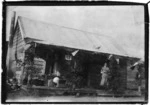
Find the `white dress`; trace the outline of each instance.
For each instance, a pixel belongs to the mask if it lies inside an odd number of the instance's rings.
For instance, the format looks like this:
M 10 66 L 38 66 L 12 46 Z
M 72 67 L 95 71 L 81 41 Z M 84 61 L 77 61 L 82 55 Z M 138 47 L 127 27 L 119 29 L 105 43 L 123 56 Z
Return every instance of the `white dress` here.
M 107 85 L 108 74 L 110 70 L 109 69 L 108 67 L 103 67 L 101 71 L 102 76 L 101 80 L 100 85 L 101 86 Z

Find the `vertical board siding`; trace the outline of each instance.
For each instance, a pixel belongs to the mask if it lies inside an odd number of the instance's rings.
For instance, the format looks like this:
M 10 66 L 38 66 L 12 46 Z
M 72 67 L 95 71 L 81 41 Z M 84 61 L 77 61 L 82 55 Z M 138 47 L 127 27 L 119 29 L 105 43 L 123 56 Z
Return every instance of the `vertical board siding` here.
M 45 74 L 46 61 L 44 59 L 40 58 L 34 58 L 34 67 L 38 69 L 38 71 L 39 69 L 38 74 L 43 75 Z
M 23 52 L 25 44 L 21 34 L 20 29 L 18 23 L 17 23 L 15 31 L 14 36 L 11 37 L 13 38 L 9 40 L 13 42 L 12 43 L 9 47 L 9 48 L 11 52 L 9 55 L 10 56 L 9 63 L 10 61 L 9 66 L 11 68 L 9 68 L 13 73 L 14 75 L 12 76 L 15 76 L 18 80 L 19 81 L 20 81 L 23 69 L 23 67 L 18 65 L 18 62 L 17 64 L 15 54 L 17 51 L 17 59 L 22 60 L 23 62 L 24 58 L 24 52 Z
M 13 48 L 12 46 L 13 52 L 12 51 L 14 58 L 15 61 L 15 54 L 17 51 L 17 59 L 23 60 L 24 58 L 24 53 L 23 52 L 25 44 L 20 31 L 19 25 L 17 24 L 14 37 L 13 40 Z M 21 67 L 18 67 L 16 63 L 13 63 L 16 65 L 12 65 L 17 69 L 15 70 L 20 71 L 21 69 Z
M 23 39 L 22 38 L 19 26 L 17 25 L 15 34 L 13 40 L 13 50 L 16 51 L 17 49 L 17 53 L 21 53 L 19 51 L 23 49 L 25 44 Z M 17 57 L 18 57 L 18 56 L 17 55 Z
M 121 90 L 125 90 L 127 87 L 127 60 L 125 59 L 120 59 L 120 76 L 121 74 L 120 83 L 120 88 Z

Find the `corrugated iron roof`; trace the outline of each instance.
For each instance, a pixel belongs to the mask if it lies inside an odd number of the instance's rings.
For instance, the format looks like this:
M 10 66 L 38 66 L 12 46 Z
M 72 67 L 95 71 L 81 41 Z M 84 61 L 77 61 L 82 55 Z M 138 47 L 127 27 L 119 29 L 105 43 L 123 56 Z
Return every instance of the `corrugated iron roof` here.
M 60 26 L 53 24 L 46 23 L 39 21 L 37 21 L 22 17 L 18 17 L 19 22 L 21 26 L 22 31 L 25 38 L 30 38 L 39 39 L 42 41 L 36 41 L 36 42 L 50 45 L 54 45 L 67 47 L 71 48 L 87 50 L 97 52 L 112 54 L 124 56 L 128 56 L 124 49 L 119 46 L 115 41 L 115 40 L 107 36 L 101 35 L 96 34 L 79 30 L 65 27 L 64 26 Z

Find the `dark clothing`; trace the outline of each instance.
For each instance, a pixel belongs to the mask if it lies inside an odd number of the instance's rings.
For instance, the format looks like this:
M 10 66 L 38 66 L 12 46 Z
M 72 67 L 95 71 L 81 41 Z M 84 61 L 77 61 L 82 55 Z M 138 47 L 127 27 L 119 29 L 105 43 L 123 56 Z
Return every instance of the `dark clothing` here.
M 142 78 L 141 77 L 141 73 L 140 75 L 139 70 L 136 74 L 136 82 L 138 86 L 141 86 Z
M 142 76 L 143 70 L 143 64 L 138 64 L 138 66 L 137 70 L 138 70 L 136 74 L 136 79 L 135 77 L 137 85 L 140 86 L 141 86 L 142 80 L 143 74 Z

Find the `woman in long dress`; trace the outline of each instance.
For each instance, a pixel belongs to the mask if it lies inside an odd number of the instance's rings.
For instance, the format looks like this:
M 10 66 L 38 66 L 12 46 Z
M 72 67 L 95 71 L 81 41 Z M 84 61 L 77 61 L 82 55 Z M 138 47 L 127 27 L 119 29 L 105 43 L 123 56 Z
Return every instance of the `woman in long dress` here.
M 100 84 L 100 86 L 107 86 L 108 84 L 108 79 L 110 70 L 108 66 L 107 67 L 107 63 L 105 63 L 101 70 L 102 78 Z

